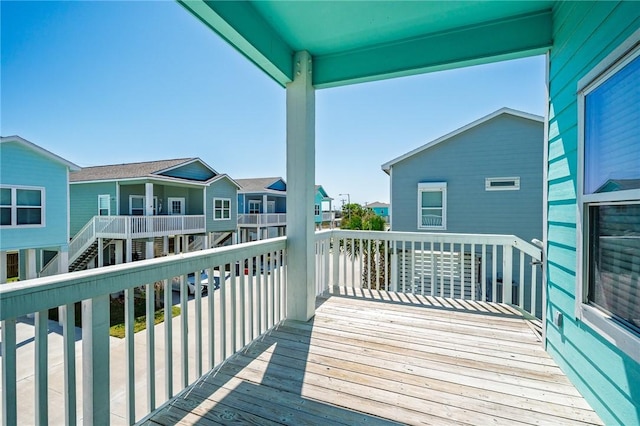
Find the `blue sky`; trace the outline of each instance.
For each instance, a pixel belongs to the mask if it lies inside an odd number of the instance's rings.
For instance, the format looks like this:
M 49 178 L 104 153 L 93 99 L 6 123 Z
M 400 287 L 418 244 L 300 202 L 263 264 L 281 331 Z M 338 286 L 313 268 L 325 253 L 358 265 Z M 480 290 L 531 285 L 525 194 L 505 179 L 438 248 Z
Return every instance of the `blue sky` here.
M 136 2 L 107 1 L 103 2 L 15 2 L 1 1 L 0 133 L 4 136 L 17 134 L 81 166 L 189 157 L 199 157 L 219 172 L 238 178 L 286 175 L 285 142 L 285 91 L 174 1 Z M 316 179 L 339 204 L 339 193 L 350 193 L 352 202 L 389 201 L 389 178 L 380 168 L 381 164 L 504 106 L 544 116 L 544 56 L 513 61 L 316 91 Z

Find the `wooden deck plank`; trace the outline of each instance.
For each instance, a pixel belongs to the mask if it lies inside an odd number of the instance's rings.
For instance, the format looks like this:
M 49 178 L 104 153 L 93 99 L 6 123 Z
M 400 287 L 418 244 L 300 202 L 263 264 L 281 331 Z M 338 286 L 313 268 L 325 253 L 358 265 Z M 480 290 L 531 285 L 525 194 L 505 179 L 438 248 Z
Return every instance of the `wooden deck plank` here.
M 411 424 L 488 424 L 575 425 L 601 424 L 600 420 L 543 349 L 539 340 L 528 323 L 517 310 L 505 305 L 355 289 L 342 289 L 344 295 L 318 299 L 316 315 L 310 322 L 284 321 L 216 369 L 201 378 L 187 390 L 151 415 L 146 424 L 276 424 L 317 425 L 334 424 L 383 425 L 396 423 Z M 367 295 L 365 299 L 352 296 Z
M 333 378 L 338 378 L 355 383 L 365 383 L 369 386 L 423 399 L 437 404 L 460 405 L 475 413 L 474 418 L 483 424 L 490 423 L 497 417 L 521 423 L 531 423 L 533 411 L 536 424 L 557 425 L 560 417 L 564 425 L 579 424 L 590 418 L 590 410 L 561 405 L 537 402 L 517 405 L 517 401 L 522 399 L 511 395 L 444 381 L 426 380 L 423 376 L 409 372 L 404 372 L 397 368 L 390 368 L 391 362 L 387 362 L 378 367 L 362 356 L 355 360 L 347 360 L 337 351 L 328 355 L 321 355 L 283 346 L 279 339 L 277 345 L 257 342 L 246 352 L 251 357 L 284 366 L 304 368 L 305 374 L 327 375 Z M 484 398 L 476 397 L 482 393 Z M 429 391 L 425 393 L 425 384 Z M 369 363 L 358 362 L 363 360 Z

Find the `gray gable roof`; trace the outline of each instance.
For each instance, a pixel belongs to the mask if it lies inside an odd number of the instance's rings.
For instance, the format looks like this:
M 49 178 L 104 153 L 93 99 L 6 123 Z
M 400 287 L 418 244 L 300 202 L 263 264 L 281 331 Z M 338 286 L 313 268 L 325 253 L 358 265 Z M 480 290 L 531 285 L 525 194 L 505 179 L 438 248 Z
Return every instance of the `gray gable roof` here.
M 132 163 L 113 165 L 96 166 L 83 168 L 79 171 L 70 174 L 70 182 L 77 182 L 101 180 L 114 180 L 150 177 L 157 173 L 197 160 L 197 158 L 183 158 L 181 159 L 174 159 L 155 161 Z
M 268 187 L 272 185 L 281 179 L 284 183 L 284 179 L 280 177 L 266 177 L 264 178 L 254 178 L 238 179 L 234 180 L 241 186 L 241 191 L 246 193 L 255 192 L 276 191 L 280 193 L 284 193 L 286 191 L 277 191 Z

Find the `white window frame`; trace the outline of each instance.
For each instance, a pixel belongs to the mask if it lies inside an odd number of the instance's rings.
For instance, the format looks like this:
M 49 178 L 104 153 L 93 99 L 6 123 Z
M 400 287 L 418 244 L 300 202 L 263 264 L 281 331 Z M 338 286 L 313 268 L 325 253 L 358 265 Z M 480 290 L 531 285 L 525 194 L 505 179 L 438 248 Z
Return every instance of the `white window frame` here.
M 494 178 L 485 178 L 485 191 L 505 191 L 520 190 L 520 177 L 496 177 Z M 508 186 L 493 186 L 492 184 L 497 182 L 506 183 L 514 182 L 513 184 Z
M 584 323 L 637 362 L 640 362 L 640 336 L 618 323 L 609 315 L 596 307 L 589 305 L 587 292 L 588 280 L 588 264 L 589 207 L 601 204 L 609 205 L 618 202 L 623 202 L 630 204 L 640 199 L 640 189 L 590 194 L 584 194 L 584 148 L 585 136 L 584 131 L 585 97 L 609 79 L 627 64 L 640 55 L 640 30 L 638 30 L 613 51 L 580 80 L 577 87 L 578 119 L 578 156 L 577 199 L 578 215 L 576 248 L 577 252 L 576 293 L 575 314 L 576 318 Z
M 0 225 L 2 229 L 17 228 L 23 229 L 26 228 L 39 228 L 47 226 L 46 225 L 45 217 L 46 218 L 45 210 L 46 204 L 46 192 L 44 187 L 39 187 L 6 185 L 2 185 L 0 188 L 5 189 L 11 189 L 11 205 L 2 205 L 3 209 L 9 207 L 11 210 L 11 225 Z M 41 195 L 40 197 L 41 203 L 39 207 L 41 211 L 41 218 L 39 224 L 17 224 L 17 213 L 19 208 L 33 208 L 39 206 L 17 206 L 17 190 L 29 190 L 40 191 Z
M 226 221 L 231 220 L 231 198 L 213 198 L 213 220 L 218 221 L 224 220 Z M 216 218 L 216 211 L 221 211 L 221 218 Z M 221 207 L 216 207 L 216 201 L 221 201 Z M 225 217 L 225 211 L 227 211 L 229 217 Z M 228 202 L 228 207 L 224 207 L 225 202 Z
M 167 200 L 167 214 L 170 215 L 185 215 L 186 207 L 186 201 L 185 197 L 168 197 Z M 176 201 L 180 202 L 181 208 L 181 212 L 176 214 L 177 213 L 173 213 L 172 208 L 172 204 L 175 200 Z
M 129 195 L 129 215 L 133 217 L 133 210 L 132 203 L 133 199 L 136 199 L 141 198 L 143 201 L 143 211 L 142 216 L 146 216 L 146 197 L 143 195 Z M 154 195 L 153 200 L 153 215 L 156 215 L 158 202 L 158 197 Z
M 249 214 L 260 214 L 262 204 L 262 200 L 248 200 L 248 210 L 247 210 Z M 257 212 L 254 212 L 255 208 L 252 209 L 252 205 L 257 207 Z
M 111 216 L 111 201 L 110 203 L 111 198 L 110 194 L 102 194 L 98 195 L 98 216 Z M 107 215 L 102 215 L 100 214 L 101 210 L 101 199 L 103 199 L 106 198 L 107 211 Z
M 418 183 L 417 200 L 417 228 L 420 230 L 447 230 L 447 182 L 424 182 L 422 183 Z M 422 192 L 442 192 L 442 226 L 426 226 L 422 225 Z

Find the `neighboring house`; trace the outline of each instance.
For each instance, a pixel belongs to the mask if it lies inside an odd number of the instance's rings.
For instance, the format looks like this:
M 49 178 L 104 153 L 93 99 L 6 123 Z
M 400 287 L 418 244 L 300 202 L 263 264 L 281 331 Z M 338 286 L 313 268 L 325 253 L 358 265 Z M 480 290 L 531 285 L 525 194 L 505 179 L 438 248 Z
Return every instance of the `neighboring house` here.
M 239 242 L 245 242 L 286 235 L 286 183 L 282 177 L 268 177 L 266 178 L 252 178 L 236 180 L 240 187 L 238 194 L 238 220 Z
M 382 169 L 390 176 L 391 208 L 391 231 L 409 231 L 498 234 L 513 234 L 527 241 L 542 238 L 542 216 L 543 178 L 542 169 L 544 138 L 544 118 L 511 109 L 503 108 L 403 155 L 382 165 Z
M 314 214 L 316 227 L 320 229 L 326 226 L 333 228 L 335 225 L 335 214 L 332 209 L 332 204 L 333 198 L 329 197 L 322 185 L 315 185 Z
M 71 232 L 74 237 L 70 244 L 70 269 L 75 270 L 154 257 L 174 253 L 214 247 L 232 239 L 233 234 L 237 228 L 237 183 L 225 174 L 220 174 L 198 158 L 183 158 L 158 161 L 87 167 L 70 175 L 70 222 Z
M 79 170 L 78 166 L 18 136 L 0 137 L 0 283 L 37 277 L 43 265 L 57 257 L 55 266 L 58 271 L 66 271 L 69 236 L 68 210 L 69 206 L 69 171 Z
M 368 208 L 372 209 L 375 214 L 384 218 L 388 223 L 389 219 L 389 210 L 390 204 L 376 201 L 376 202 L 365 204 L 365 207 Z

